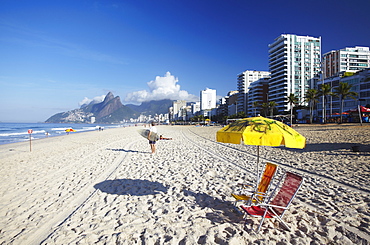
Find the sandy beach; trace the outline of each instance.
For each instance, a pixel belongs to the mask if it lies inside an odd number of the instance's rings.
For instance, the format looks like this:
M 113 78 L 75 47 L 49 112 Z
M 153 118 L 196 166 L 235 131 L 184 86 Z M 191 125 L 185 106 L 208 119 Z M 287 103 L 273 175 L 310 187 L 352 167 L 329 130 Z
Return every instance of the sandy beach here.
M 1 182 L 0 187 L 0 244 L 370 244 L 370 126 L 350 125 L 301 125 L 294 128 L 307 138 L 307 147 L 301 150 L 282 147 L 260 147 L 261 163 L 270 162 L 279 164 L 278 177 L 288 170 L 305 177 L 305 182 L 284 218 L 293 231 L 288 231 L 275 220 L 266 220 L 260 233 L 256 234 L 251 228 L 256 228 L 261 219 L 248 217 L 246 227 L 242 215 L 235 210 L 231 193 L 237 183 L 255 179 L 256 165 L 256 147 L 218 143 L 215 138 L 218 127 L 170 126 L 157 126 L 160 134 L 174 140 L 162 140 L 157 143 L 157 154 L 151 155 L 148 141 L 136 132 L 144 126 L 130 127 L 66 135 L 33 141 L 31 153 L 28 142 L 0 145 Z M 358 146 L 360 151 L 354 152 L 352 146 Z

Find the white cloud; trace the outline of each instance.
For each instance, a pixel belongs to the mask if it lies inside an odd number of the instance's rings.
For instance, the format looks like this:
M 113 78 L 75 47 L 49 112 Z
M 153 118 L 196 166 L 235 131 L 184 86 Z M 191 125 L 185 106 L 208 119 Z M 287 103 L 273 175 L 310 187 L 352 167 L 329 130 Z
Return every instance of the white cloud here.
M 79 101 L 79 106 L 86 105 L 90 104 L 93 100 L 95 102 L 93 103 L 98 103 L 102 102 L 105 98 L 106 95 L 100 95 L 102 96 L 97 96 L 92 99 L 90 99 L 86 97 L 80 102 Z
M 180 90 L 180 85 L 176 83 L 178 83 L 178 78 L 176 78 L 169 72 L 167 72 L 164 77 L 156 76 L 155 80 L 148 82 L 149 91 L 145 90 L 138 91 L 127 94 L 125 101 L 132 102 L 138 102 L 140 103 L 146 101 L 167 99 L 176 100 L 197 101 L 199 100 L 197 96 L 190 94 L 184 90 Z

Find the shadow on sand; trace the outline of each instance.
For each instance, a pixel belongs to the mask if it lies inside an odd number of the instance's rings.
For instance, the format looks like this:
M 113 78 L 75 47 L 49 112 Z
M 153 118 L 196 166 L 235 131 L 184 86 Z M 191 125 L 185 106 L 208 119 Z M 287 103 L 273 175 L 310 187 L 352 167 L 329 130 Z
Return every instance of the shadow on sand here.
M 119 149 L 114 149 L 108 148 L 105 150 L 116 151 L 120 151 L 130 153 L 149 153 L 149 151 L 139 151 L 133 150 Z
M 308 143 L 304 149 L 284 148 L 289 151 L 306 152 L 310 152 L 331 151 L 349 150 L 351 151 L 346 154 L 354 154 L 351 152 L 360 152 L 369 153 L 370 151 L 370 145 L 366 144 L 356 143 L 318 143 L 310 144 Z
M 167 193 L 168 187 L 166 187 L 162 184 L 158 182 L 154 181 L 143 180 L 137 179 L 116 179 L 114 180 L 106 180 L 95 185 L 94 184 L 94 188 L 106 193 L 110 194 L 123 195 L 142 196 L 147 195 L 154 195 L 160 192 Z
M 208 208 L 212 209 L 212 212 L 206 212 L 206 218 L 215 224 L 222 224 L 227 222 L 238 223 L 243 223 L 243 216 L 237 212 L 235 206 L 229 201 L 224 201 L 218 198 L 209 195 L 204 193 L 197 193 L 187 190 L 183 190 L 184 196 L 191 196 L 195 198 L 195 203 L 203 209 Z

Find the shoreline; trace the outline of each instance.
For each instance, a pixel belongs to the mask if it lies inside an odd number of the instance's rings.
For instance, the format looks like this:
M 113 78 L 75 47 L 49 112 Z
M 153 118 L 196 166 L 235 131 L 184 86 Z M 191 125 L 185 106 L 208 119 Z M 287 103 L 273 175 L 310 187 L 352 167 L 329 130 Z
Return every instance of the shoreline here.
M 148 142 L 136 132 L 143 126 L 108 129 L 101 132 L 87 132 L 54 137 L 36 141 L 30 153 L 27 142 L 0 145 L 0 161 L 2 166 L 0 190 L 2 197 L 0 204 L 0 244 L 33 244 L 104 243 L 133 244 L 137 243 L 186 244 L 207 243 L 248 244 L 258 242 L 273 244 L 279 243 L 314 244 L 332 243 L 341 244 L 369 244 L 370 240 L 370 188 L 368 181 L 370 174 L 370 151 L 354 152 L 349 148 L 353 144 L 361 144 L 363 148 L 370 145 L 370 132 L 366 126 L 350 127 L 344 126 L 331 127 L 329 131 L 322 127 L 293 127 L 307 138 L 307 148 L 300 150 L 281 147 L 261 147 L 261 162 L 271 161 L 279 164 L 278 176 L 288 170 L 304 175 L 306 181 L 283 219 L 292 227 L 292 233 L 286 230 L 276 222 L 266 220 L 259 235 L 252 232 L 249 226 L 245 227 L 242 216 L 235 211 L 230 193 L 238 181 L 254 179 L 256 150 L 254 146 L 224 144 L 215 142 L 215 132 L 222 127 L 161 126 L 157 128 L 161 134 L 174 140 L 157 141 L 157 153 L 151 156 Z M 259 224 L 259 218 L 248 218 L 248 224 Z
M 129 126 L 132 124 L 89 124 L 83 123 L 79 124 L 73 123 L 24 123 L 0 123 L 0 145 L 14 143 L 29 141 L 30 134 L 28 132 L 29 130 L 33 130 L 31 135 L 33 140 L 42 139 L 50 137 L 56 137 L 66 135 L 66 129 L 72 128 L 77 131 L 72 133 L 77 133 L 93 131 L 98 131 L 100 127 L 106 130 L 113 128 Z

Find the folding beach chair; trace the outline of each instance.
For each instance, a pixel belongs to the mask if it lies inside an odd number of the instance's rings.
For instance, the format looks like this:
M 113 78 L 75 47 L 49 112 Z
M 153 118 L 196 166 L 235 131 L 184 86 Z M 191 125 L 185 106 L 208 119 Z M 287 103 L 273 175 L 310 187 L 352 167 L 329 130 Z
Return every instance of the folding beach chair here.
M 260 230 L 265 218 L 276 218 L 290 231 L 289 227 L 282 219 L 285 212 L 288 208 L 303 183 L 304 179 L 300 176 L 290 172 L 286 172 L 284 181 L 279 190 L 277 186 L 271 195 L 268 199 L 266 203 L 261 203 L 254 206 L 241 206 L 242 210 L 247 214 L 254 217 L 262 217 L 261 221 L 256 232 L 258 233 Z M 275 193 L 278 190 L 276 196 Z M 278 182 L 280 183 L 282 179 Z
M 277 170 L 278 165 L 270 163 L 266 163 L 265 169 L 263 174 L 258 185 L 257 191 L 256 192 L 255 186 L 246 184 L 238 184 L 242 186 L 242 188 L 241 193 L 237 194 L 233 193 L 231 194 L 235 199 L 235 206 L 236 206 L 238 202 L 242 201 L 246 202 L 244 205 L 249 206 L 256 203 L 262 203 L 264 199 L 267 195 L 266 194 L 268 191 L 273 178 Z

